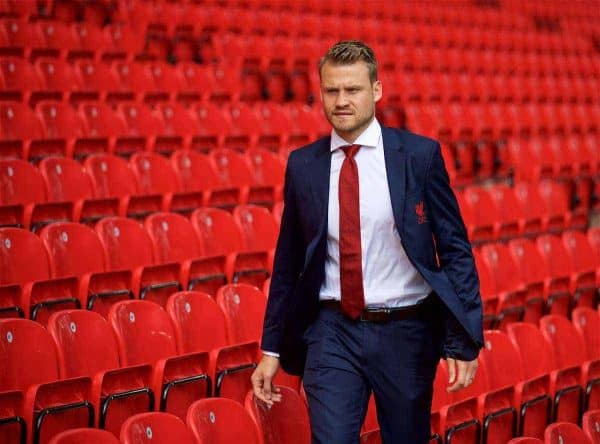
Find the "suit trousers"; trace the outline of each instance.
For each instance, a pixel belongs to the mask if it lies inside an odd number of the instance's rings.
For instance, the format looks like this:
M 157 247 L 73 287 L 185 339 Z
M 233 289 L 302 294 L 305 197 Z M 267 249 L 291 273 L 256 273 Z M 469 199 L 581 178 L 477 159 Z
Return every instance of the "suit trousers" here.
M 374 394 L 383 444 L 427 444 L 430 437 L 430 416 L 434 379 L 442 348 L 443 334 L 442 309 L 436 304 L 426 311 L 408 319 L 379 322 L 352 320 L 338 310 L 322 307 L 315 322 L 309 326 L 304 336 L 308 349 L 303 382 L 308 401 L 313 444 L 359 444 L 360 431 L 365 418 L 370 394 Z

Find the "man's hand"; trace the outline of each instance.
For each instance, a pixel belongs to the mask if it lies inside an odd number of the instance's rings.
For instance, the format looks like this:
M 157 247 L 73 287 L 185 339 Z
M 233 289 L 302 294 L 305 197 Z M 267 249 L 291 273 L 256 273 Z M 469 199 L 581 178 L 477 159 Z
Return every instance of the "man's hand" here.
M 270 406 L 272 406 L 274 402 L 281 402 L 281 396 L 279 388 L 274 386 L 272 382 L 279 368 L 279 359 L 272 356 L 264 355 L 251 377 L 253 392 L 256 397 Z
M 464 388 L 470 385 L 475 377 L 478 365 L 477 359 L 470 361 L 463 361 L 451 358 L 447 358 L 449 381 L 449 385 L 447 389 L 448 392 L 454 392 Z

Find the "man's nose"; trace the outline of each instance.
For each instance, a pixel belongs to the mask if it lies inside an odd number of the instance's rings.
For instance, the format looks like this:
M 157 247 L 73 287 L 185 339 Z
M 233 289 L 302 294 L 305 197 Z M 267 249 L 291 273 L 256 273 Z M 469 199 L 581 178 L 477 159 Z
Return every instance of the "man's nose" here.
M 347 106 L 348 105 L 348 101 L 347 96 L 344 92 L 341 92 L 337 95 L 335 105 L 339 108 L 343 108 Z

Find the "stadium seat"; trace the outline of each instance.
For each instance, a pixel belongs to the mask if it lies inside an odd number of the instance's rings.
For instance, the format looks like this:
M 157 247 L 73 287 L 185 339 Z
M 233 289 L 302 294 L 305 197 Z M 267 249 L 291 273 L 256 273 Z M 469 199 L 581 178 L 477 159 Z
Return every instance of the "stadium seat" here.
M 196 291 L 185 291 L 172 294 L 168 301 L 166 308 L 173 322 L 178 349 L 184 353 L 208 351 L 226 346 L 230 343 L 224 314 L 211 295 Z
M 572 303 L 574 290 L 571 282 L 577 280 L 573 274 L 572 265 L 568 254 L 564 246 L 561 241 L 560 237 L 552 235 L 543 235 L 536 238 L 536 245 L 539 252 L 545 263 L 546 283 L 548 298 L 547 302 L 551 313 L 561 314 L 565 316 L 569 315 Z
M 159 305 L 149 301 L 136 300 L 134 301 L 122 301 L 114 305 L 109 313 L 109 321 L 116 335 L 121 366 L 128 366 L 146 364 L 153 364 L 152 388 L 156 396 L 156 409 L 184 417 L 188 407 L 194 401 L 211 395 L 211 380 L 208 373 L 208 353 L 178 353 L 173 325 L 168 314 Z
M 152 113 L 149 107 L 141 103 L 133 102 L 123 102 L 118 105 L 117 112 L 123 119 L 126 124 L 124 134 L 118 138 L 114 153 L 127 157 L 137 152 L 146 151 L 153 151 L 156 147 L 157 136 L 164 134 L 164 123 L 159 115 Z
M 521 282 L 525 286 L 527 293 L 526 299 L 528 302 L 525 315 L 524 320 L 528 322 L 537 323 L 544 312 L 548 297 L 548 293 L 550 288 L 546 283 L 546 266 L 543 258 L 536 246 L 531 240 L 521 238 L 509 241 L 508 246 L 517 266 Z M 564 294 L 559 292 L 557 298 Z
M 275 191 L 275 202 L 282 200 L 282 195 L 284 179 L 285 167 L 279 156 L 268 150 L 259 148 L 246 150 L 246 157 L 251 167 L 252 173 L 254 177 L 254 183 L 262 186 L 273 187 Z
M 203 205 L 204 201 L 204 197 L 201 192 L 187 191 L 182 191 L 182 186 L 177 175 L 169 162 L 165 157 L 155 153 L 136 153 L 131 158 L 129 162 L 130 167 L 134 174 L 137 184 L 138 193 L 142 195 L 155 194 L 163 195 L 163 210 L 184 213 L 190 213 L 195 208 Z
M 189 220 L 183 216 L 173 213 L 156 213 L 147 218 L 144 225 L 149 234 L 153 244 L 155 260 L 159 263 L 176 262 L 181 264 L 181 276 L 180 280 L 188 290 L 205 287 L 217 282 L 222 283 L 225 270 L 225 258 L 221 256 L 207 256 L 203 255 L 202 245 L 199 241 Z M 165 305 L 167 301 L 161 301 L 161 305 Z
M 521 356 L 515 345 L 505 333 L 495 330 L 487 330 L 485 334 L 485 346 L 480 355 L 480 362 L 486 369 L 492 389 L 511 387 L 515 390 L 512 405 L 518 413 L 518 431 L 516 435 L 532 436 L 542 438 L 546 426 L 550 420 L 550 411 L 551 399 L 549 395 L 549 376 L 531 377 L 525 375 Z M 506 365 L 509 361 L 512 368 L 510 372 L 505 371 Z
M 148 364 L 129 367 L 121 367 L 115 338 L 109 323 L 98 314 L 87 310 L 64 310 L 51 316 L 47 327 L 57 346 L 59 376 L 64 379 L 85 376 L 92 378 L 92 399 L 97 413 L 96 426 L 117 435 L 125 419 L 134 414 L 154 410 L 155 394 L 150 387 L 151 381 L 151 368 Z
M 266 299 L 263 293 L 259 289 L 248 284 L 228 284 L 222 286 L 218 291 L 215 300 L 225 315 L 225 319 L 229 340 L 234 344 L 255 341 L 259 341 L 262 335 L 262 322 L 266 308 Z
M 226 279 L 222 284 L 229 282 L 244 282 L 259 286 L 268 275 L 269 265 L 268 253 L 264 251 L 248 251 L 246 244 L 239 226 L 235 221 L 232 215 L 221 209 L 205 207 L 198 209 L 192 213 L 191 220 L 198 237 L 203 245 L 205 253 L 209 256 L 226 256 L 225 275 Z M 208 283 L 202 283 L 208 292 L 214 295 L 218 289 L 215 282 L 209 288 Z
M 515 184 L 513 189 L 522 214 L 527 215 L 528 222 L 535 232 L 552 233 L 557 233 L 563 231 L 565 227 L 564 218 L 564 214 L 559 214 L 549 215 L 539 190 L 534 185 L 523 182 L 519 182 Z
M 595 444 L 600 441 L 600 410 L 590 410 L 585 412 L 582 419 L 582 428 L 584 432 L 590 440 L 592 444 Z
M 188 109 L 179 103 L 174 102 L 172 103 L 161 103 L 156 106 L 157 112 L 161 115 L 165 125 L 163 135 L 157 139 L 155 150 L 161 153 L 170 153 L 179 148 L 188 149 L 194 147 L 195 141 L 195 135 L 197 130 L 198 124 L 193 113 Z
M 181 182 L 183 190 L 187 192 L 203 192 L 203 197 L 204 205 L 229 209 L 240 203 L 240 188 L 225 188 L 221 185 L 220 180 L 208 156 L 194 151 L 188 151 L 178 150 L 171 155 L 171 163 Z
M 27 425 L 25 422 L 23 408 L 23 392 L 20 390 L 14 390 L 10 391 L 2 391 L 0 394 L 0 440 L 3 442 L 25 443 L 27 436 Z
M 0 348 L 0 363 L 4 375 L 0 382 L 0 392 L 16 390 L 21 390 L 24 394 L 23 414 L 29 442 L 47 443 L 53 435 L 70 428 L 94 426 L 94 411 L 91 401 L 90 390 L 91 382 L 88 377 L 84 377 L 59 380 L 58 366 L 55 345 L 49 333 L 38 323 L 23 319 L 0 319 L 0 340 L 3 344 Z
M 195 440 L 183 421 L 175 415 L 162 412 L 151 412 L 149 413 L 143 413 L 132 416 L 125 421 L 120 433 L 120 443 L 125 444 L 167 444 L 175 442 L 183 444 L 195 444 Z
M 508 185 L 500 184 L 496 184 L 487 190 L 490 195 L 495 206 L 496 214 L 499 218 L 498 222 L 499 226 L 498 239 L 506 241 L 519 236 L 529 236 L 538 234 L 535 230 L 540 228 L 536 226 L 535 221 L 529 221 L 527 213 L 522 212 L 517 201 L 512 189 Z
M 15 159 L 0 159 L 0 226 L 11 226 L 23 228 L 29 228 L 33 220 L 34 227 L 55 220 L 69 220 L 72 215 L 72 205 L 43 205 L 46 200 L 46 187 L 38 169 L 26 161 Z
M 119 200 L 108 197 L 95 198 L 91 181 L 81 164 L 73 159 L 61 157 L 49 157 L 42 160 L 39 165 L 39 169 L 46 185 L 48 202 L 73 202 L 73 220 L 91 224 L 104 217 L 118 215 L 119 211 Z
M 194 145 L 194 149 L 206 152 L 214 148 L 223 147 L 226 135 L 230 132 L 232 124 L 220 107 L 212 103 L 203 103 L 193 104 L 192 110 L 197 118 L 198 124 L 197 141 Z
M 90 154 L 95 153 L 101 154 L 114 152 L 117 142 L 117 138 L 125 133 L 125 123 L 122 117 L 113 111 L 108 104 L 101 102 L 93 102 L 83 102 L 78 105 L 78 111 L 86 123 L 87 131 L 86 138 L 77 142 L 76 149 L 74 156 L 77 157 L 86 153 Z
M 242 442 L 250 444 L 259 444 L 263 443 L 256 425 L 250 415 L 240 403 L 224 398 L 211 398 L 196 401 L 188 411 L 186 421 L 189 428 L 198 444 L 237 442 Z
M 297 392 L 288 387 L 280 387 L 282 398 L 281 403 L 276 403 L 271 407 L 267 406 L 261 401 L 255 398 L 252 392 L 248 393 L 245 400 L 245 407 L 256 423 L 263 438 L 264 444 L 273 444 L 277 443 L 286 444 L 307 444 L 311 442 L 310 424 L 307 407 L 305 402 Z
M 550 379 L 549 394 L 552 398 L 552 421 L 566 421 L 577 422 L 580 415 L 580 406 L 583 400 L 583 391 L 580 385 L 581 372 L 579 367 L 559 368 L 556 364 L 552 347 L 538 328 L 528 323 L 514 323 L 507 326 L 507 333 L 519 351 L 523 363 L 524 375 L 526 379 L 549 375 Z M 539 359 L 529 359 L 534 355 Z
M 220 187 L 225 188 L 240 188 L 240 203 L 249 203 L 263 205 L 271 208 L 276 199 L 275 190 L 273 186 L 263 185 L 256 183 L 252 174 L 250 165 L 242 154 L 230 149 L 214 149 L 208 154 L 213 164 L 213 168 L 220 180 Z
M 177 100 L 185 104 L 197 102 L 207 102 L 214 88 L 215 79 L 214 74 L 210 68 L 199 64 L 183 61 L 174 66 L 183 80 L 183 84 L 177 94 Z
M 51 439 L 49 444 L 83 444 L 87 443 L 104 444 L 119 444 L 119 441 L 115 434 L 105 430 L 89 428 L 79 428 L 62 432 L 56 435 Z
M 120 82 L 115 74 L 108 65 L 91 60 L 83 59 L 79 59 L 74 62 L 74 69 L 76 73 L 81 80 L 81 89 L 72 91 L 69 99 L 73 102 L 78 103 L 84 100 L 102 100 L 107 98 L 109 92 L 119 91 Z
M 26 160 L 51 153 L 38 153 L 36 147 L 37 143 L 44 138 L 44 130 L 41 122 L 31 109 L 22 103 L 16 102 L 5 102 L 0 104 L 0 132 L 2 136 L 0 143 L 0 158 L 18 158 Z
M 260 125 L 259 124 L 260 131 L 257 142 L 258 146 L 272 151 L 276 151 L 280 148 L 288 144 L 289 130 L 292 124 L 287 114 L 282 106 L 277 103 L 273 98 L 270 101 L 258 103 L 253 107 L 259 119 Z
M 590 444 L 590 441 L 581 428 L 580 428 L 575 424 L 567 422 L 557 422 L 546 427 L 544 444 L 554 444 L 569 443 L 571 442 L 579 444 Z
M 495 207 L 490 195 L 483 189 L 476 187 L 467 187 L 463 193 L 457 193 L 457 199 L 459 203 L 462 215 L 466 224 L 470 241 L 474 244 L 479 244 L 492 241 L 498 239 L 498 227 L 497 223 L 498 217 L 495 211 Z
M 181 288 L 180 277 L 180 265 L 176 263 L 169 263 L 161 264 L 155 263 L 154 258 L 152 243 L 148 234 L 140 224 L 134 220 L 125 218 L 110 218 L 103 219 L 96 224 L 95 230 L 104 248 L 105 258 L 108 269 L 113 270 L 131 270 L 133 274 L 132 287 L 133 294 L 143 299 L 158 300 L 166 300 L 169 294 Z
M 555 315 L 546 315 L 540 321 L 540 328 L 547 341 L 551 344 L 555 361 L 557 368 L 563 369 L 568 368 L 580 368 L 581 372 L 581 376 L 580 385 L 585 388 L 585 402 L 583 405 L 584 411 L 589 408 L 594 409 L 600 408 L 600 359 L 589 359 L 586 350 L 586 345 L 577 331 L 574 325 L 567 319 L 561 316 Z
M 139 63 L 122 60 L 115 60 L 111 65 L 112 70 L 114 71 L 120 83 L 119 91 L 112 92 L 108 101 L 118 101 L 135 100 L 139 102 L 143 100 L 145 93 L 155 90 L 155 84 L 150 74 L 145 70 L 143 65 Z
M 541 180 L 538 185 L 539 193 L 545 206 L 546 213 L 549 220 L 554 220 L 558 221 L 563 219 L 561 231 L 566 229 L 585 230 L 588 225 L 588 220 L 587 209 L 581 208 L 571 211 L 572 205 L 572 197 L 570 192 L 567 188 L 566 184 L 550 180 Z
M 263 208 L 253 205 L 240 205 L 234 209 L 233 216 L 243 235 L 246 243 L 246 247 L 248 251 L 269 251 L 275 248 L 279 230 L 270 212 Z
M 235 344 L 215 349 L 210 352 L 210 373 L 213 384 L 213 396 L 222 397 L 232 399 L 242 404 L 248 391 L 252 389 L 252 386 L 250 378 L 257 365 L 258 359 L 261 353 L 257 342 L 249 342 L 251 343 Z
M 44 89 L 44 83 L 38 72 L 34 69 L 26 59 L 16 58 L 3 58 L 0 62 L 0 70 L 3 81 L 3 90 L 0 96 L 3 100 L 13 100 L 28 103 L 31 95 L 34 91 L 39 91 Z
M 163 204 L 163 196 L 156 194 L 138 195 L 135 176 L 125 160 L 114 155 L 95 155 L 87 157 L 84 163 L 85 170 L 90 176 L 95 196 L 99 198 L 119 198 L 119 215 L 137 219 L 143 219 L 149 214 L 161 211 Z
M 573 310 L 571 318 L 573 324 L 576 330 L 582 339 L 585 346 L 587 359 L 592 360 L 600 359 L 600 320 L 598 312 L 588 307 L 578 307 Z
M 584 233 L 576 231 L 569 231 L 562 234 L 562 242 L 570 259 L 573 274 L 571 280 L 571 290 L 574 295 L 574 302 L 576 306 L 583 306 L 596 307 L 598 303 L 598 289 L 596 283 L 596 270 L 598 266 L 593 248 Z

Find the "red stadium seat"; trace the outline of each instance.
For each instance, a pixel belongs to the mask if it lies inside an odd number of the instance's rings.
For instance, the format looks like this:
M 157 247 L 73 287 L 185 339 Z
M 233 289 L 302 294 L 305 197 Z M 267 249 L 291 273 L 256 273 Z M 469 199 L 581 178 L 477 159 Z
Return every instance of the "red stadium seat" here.
M 178 103 L 162 103 L 157 105 L 157 110 L 160 114 L 165 124 L 163 135 L 158 138 L 156 144 L 156 150 L 160 152 L 172 152 L 180 147 L 186 149 L 194 147 L 196 142 L 200 142 L 194 138 L 198 128 L 198 124 L 193 113 L 182 105 Z
M 3 81 L 3 90 L 0 96 L 3 100 L 12 100 L 28 102 L 32 93 L 36 91 L 44 90 L 44 83 L 43 79 L 36 70 L 32 67 L 28 61 L 20 58 L 3 58 L 0 62 L 0 71 Z
M 197 401 L 189 409 L 186 421 L 189 428 L 198 444 L 237 442 L 242 442 L 250 444 L 263 444 L 256 425 L 249 414 L 240 403 L 224 398 L 210 398 Z
M 176 65 L 175 69 L 178 70 L 184 82 L 177 94 L 177 100 L 186 103 L 203 102 L 208 101 L 210 95 L 214 88 L 215 81 L 214 73 L 209 67 L 189 62 L 181 62 Z
M 85 310 L 65 310 L 51 315 L 47 327 L 57 346 L 59 376 L 64 379 L 82 376 L 92 377 L 92 399 L 98 414 L 95 426 L 108 430 L 116 435 L 125 419 L 134 414 L 154 409 L 154 393 L 150 387 L 151 367 L 147 365 L 121 368 L 115 337 L 108 322 L 98 314 Z
M 526 217 L 531 227 L 532 231 L 548 233 L 549 232 L 561 232 L 564 228 L 564 215 L 549 215 L 543 201 L 538 189 L 532 185 L 524 182 L 517 182 L 514 187 L 514 192 L 522 214 L 527 215 Z
M 117 141 L 115 148 L 115 153 L 125 156 L 129 156 L 136 152 L 154 150 L 157 136 L 164 133 L 164 123 L 158 114 L 153 114 L 149 108 L 143 104 L 134 102 L 125 102 L 118 105 L 118 112 L 126 123 L 125 132 Z
M 579 367 L 581 370 L 581 378 L 580 385 L 585 388 L 585 399 L 584 410 L 600 408 L 600 359 L 588 359 L 585 342 L 578 333 L 574 325 L 567 319 L 561 316 L 555 315 L 546 315 L 540 321 L 540 328 L 547 341 L 551 344 L 557 368 L 563 369 L 568 368 L 575 368 Z
M 77 277 L 79 282 L 79 292 L 78 297 L 82 305 L 88 309 L 106 315 L 111 305 L 120 300 L 133 297 L 132 288 L 132 273 L 128 270 L 109 271 L 106 266 L 103 247 L 96 233 L 90 228 L 84 225 L 70 222 L 59 222 L 44 227 L 40 233 L 40 237 L 47 249 L 50 265 L 51 273 L 54 278 Z M 53 311 L 49 300 L 37 307 L 38 312 L 44 308 Z M 55 293 L 60 294 L 58 287 Z
M 216 296 L 216 302 L 222 310 L 225 315 L 225 319 L 229 340 L 234 344 L 255 341 L 260 341 L 262 334 L 262 322 L 266 308 L 266 299 L 263 293 L 257 288 L 247 284 L 229 284 L 221 287 Z
M 252 389 L 252 386 L 250 378 L 257 365 L 258 357 L 260 353 L 258 343 L 252 342 L 250 343 L 236 344 L 212 350 L 210 354 L 210 373 L 214 386 L 213 396 L 232 399 L 242 404 L 248 391 Z
M 225 258 L 221 256 L 203 256 L 202 246 L 197 239 L 193 228 L 188 219 L 180 215 L 172 213 L 158 213 L 148 217 L 145 222 L 145 226 L 153 243 L 155 259 L 158 263 L 175 262 L 180 263 L 182 268 L 180 281 L 185 285 L 188 290 L 195 289 L 200 289 L 215 283 L 222 284 L 225 271 Z M 161 305 L 165 306 L 166 301 L 160 301 Z
M 61 100 L 69 95 L 71 90 L 81 90 L 80 78 L 77 77 L 70 64 L 63 60 L 52 58 L 42 58 L 35 61 L 35 67 L 40 76 L 44 80 L 45 86 L 44 91 L 38 91 L 30 98 L 30 102 L 35 105 L 41 99 L 46 99 Z
M 92 442 L 96 444 L 120 444 L 114 433 L 104 430 L 89 428 L 79 428 L 61 432 L 53 437 L 49 444 L 79 444 L 90 443 Z
M 152 387 L 157 396 L 157 410 L 173 413 L 180 417 L 184 416 L 187 409 L 192 402 L 211 394 L 211 381 L 208 375 L 208 353 L 197 353 L 179 354 L 176 345 L 174 328 L 168 314 L 158 305 L 149 301 L 122 301 L 113 306 L 109 314 L 109 321 L 116 335 L 121 365 L 128 366 L 144 364 L 153 364 Z
M 497 222 L 498 218 L 495 212 L 495 207 L 490 195 L 483 189 L 476 187 L 469 187 L 462 193 L 458 193 L 457 197 L 468 232 L 470 241 L 475 244 L 492 241 L 498 238 L 498 227 Z
M 0 392 L 15 390 L 21 390 L 24 394 L 23 414 L 32 442 L 47 443 L 53 435 L 70 428 L 93 426 L 94 414 L 90 393 L 91 380 L 86 377 L 59 380 L 58 366 L 55 345 L 49 333 L 38 323 L 23 319 L 0 319 L 0 336 L 2 343 L 0 350 L 0 364 L 3 370 L 3 377 L 0 381 Z
M 576 330 L 582 339 L 585 346 L 587 359 L 592 360 L 600 359 L 600 320 L 598 312 L 588 307 L 578 307 L 573 310 L 571 314 L 572 322 Z
M 21 443 L 26 442 L 27 430 L 27 425 L 24 420 L 23 403 L 23 392 L 19 390 L 5 391 L 0 393 L 0 440 L 3 442 L 10 442 Z
M 131 219 L 123 218 L 109 218 L 103 219 L 96 224 L 95 229 L 104 248 L 106 264 L 109 270 L 131 270 L 133 274 L 132 288 L 134 295 L 144 299 L 166 300 L 169 294 L 181 288 L 180 277 L 180 265 L 176 263 L 156 264 L 154 260 L 153 247 L 149 235 L 139 223 Z
M 125 133 L 125 123 L 121 116 L 114 112 L 109 105 L 103 102 L 84 102 L 79 105 L 78 111 L 86 123 L 87 129 L 87 134 L 85 140 L 81 140 L 76 148 L 75 157 L 80 152 L 98 153 L 113 152 L 117 142 L 117 138 Z
M 265 149 L 251 149 L 246 151 L 246 157 L 252 169 L 252 173 L 254 177 L 254 181 L 257 185 L 273 187 L 275 190 L 275 202 L 282 200 L 282 195 L 285 170 L 285 166 L 279 156 Z
M 223 312 L 211 296 L 205 293 L 194 291 L 186 291 L 173 294 L 169 299 L 167 305 L 167 310 L 173 322 L 178 349 L 184 353 L 208 351 L 229 345 L 227 329 Z
M 228 282 L 249 282 L 259 286 L 268 277 L 269 261 L 268 253 L 264 251 L 248 251 L 240 228 L 231 214 L 221 209 L 204 207 L 197 209 L 191 216 L 192 224 L 197 235 L 203 246 L 204 252 L 209 256 L 223 256 L 227 257 L 225 279 L 221 284 Z M 203 284 L 206 291 L 215 296 L 218 282 L 214 281 L 209 288 L 208 282 Z
M 198 153 L 194 151 L 178 150 L 171 155 L 171 163 L 181 182 L 184 191 L 189 192 L 203 192 L 205 205 L 209 206 L 225 208 L 231 208 L 240 203 L 240 188 L 223 188 L 212 163 L 206 155 Z
M 125 421 L 120 433 L 120 443 L 125 444 L 166 444 L 175 442 L 183 444 L 195 444 L 195 440 L 183 421 L 176 416 L 168 413 L 160 412 L 153 412 L 134 415 Z
M 198 130 L 196 136 L 197 140 L 194 145 L 194 149 L 207 152 L 211 149 L 224 146 L 225 136 L 230 132 L 232 124 L 224 112 L 222 112 L 220 107 L 215 104 L 202 102 L 194 105 L 192 109 L 196 116 L 198 121 Z
M 72 219 L 73 203 L 57 204 L 46 204 L 46 187 L 39 170 L 28 162 L 21 160 L 7 160 L 0 160 L 0 226 L 10 226 L 30 228 L 35 232 L 39 226 L 55 221 Z
M 507 333 L 518 349 L 522 359 L 525 378 L 529 379 L 546 375 L 550 376 L 549 394 L 553 397 L 552 421 L 570 421 L 577 422 L 580 412 L 580 404 L 582 400 L 582 390 L 580 386 L 581 373 L 579 367 L 564 368 L 560 369 L 556 365 L 551 345 L 544 337 L 540 330 L 533 325 L 526 323 L 515 323 L 507 325 Z M 539 359 L 529 359 L 534 355 Z
M 582 427 L 584 432 L 590 440 L 592 444 L 595 444 L 600 441 L 600 410 L 591 410 L 584 413 L 582 421 Z
M 44 132 L 42 124 L 38 117 L 24 104 L 16 102 L 8 102 L 4 103 L 0 103 L 0 134 L 2 134 L 2 140 L 0 140 L 0 158 L 21 158 L 29 161 L 31 149 L 37 156 L 36 148 L 36 144 L 40 140 L 44 138 Z
M 246 243 L 246 247 L 248 251 L 268 251 L 274 249 L 276 243 L 279 230 L 270 212 L 263 208 L 252 205 L 240 205 L 234 209 L 233 216 L 243 235 Z
M 125 160 L 113 155 L 96 155 L 86 158 L 84 166 L 91 179 L 94 195 L 100 198 L 119 198 L 119 215 L 138 219 L 142 219 L 149 214 L 160 211 L 163 206 L 163 198 L 160 194 L 138 195 L 136 179 L 132 171 Z
M 290 388 L 286 387 L 281 387 L 282 402 L 276 403 L 271 407 L 267 406 L 259 400 L 255 398 L 252 392 L 248 393 L 245 400 L 245 408 L 253 418 L 259 429 L 263 438 L 264 444 L 273 444 L 277 443 L 286 444 L 309 444 L 311 440 L 310 424 L 307 407 L 305 402 L 297 392 Z
M 183 213 L 190 213 L 195 208 L 203 205 L 204 201 L 204 195 L 200 192 L 189 191 L 191 192 L 182 191 L 182 185 L 179 178 L 166 158 L 158 154 L 152 153 L 136 153 L 131 158 L 129 162 L 130 167 L 134 174 L 137 184 L 138 193 L 142 195 L 158 194 L 163 196 L 163 209 Z
M 266 148 L 270 150 L 275 151 L 284 146 L 287 145 L 289 136 L 289 128 L 293 125 L 284 109 L 281 105 L 268 101 L 270 102 L 259 102 L 254 108 L 260 123 L 259 127 L 260 131 L 257 142 L 258 146 Z
M 573 274 L 572 265 L 567 252 L 562 242 L 560 237 L 552 235 L 543 235 L 536 238 L 536 246 L 545 263 L 546 279 L 546 286 L 548 294 L 548 304 L 551 312 L 568 316 L 571 308 L 573 288 L 572 281 L 577 280 Z
M 573 274 L 571 280 L 571 289 L 574 294 L 574 305 L 581 306 L 595 307 L 598 303 L 598 289 L 596 283 L 596 269 L 598 266 L 593 248 L 585 234 L 575 231 L 564 232 L 562 238 L 562 242 L 570 259 Z
M 78 102 L 85 99 L 96 99 L 106 98 L 108 92 L 118 91 L 120 84 L 119 80 L 109 66 L 102 63 L 98 63 L 92 60 L 79 59 L 74 62 L 75 71 L 81 80 L 81 90 L 71 92 L 71 101 Z
M 577 443 L 578 444 L 591 444 L 591 442 L 585 434 L 582 429 L 575 424 L 567 422 L 558 422 L 548 426 L 545 432 L 545 444 Z
M 40 162 L 39 169 L 46 184 L 48 202 L 72 202 L 74 207 L 73 212 L 73 219 L 86 223 L 93 223 L 104 217 L 119 214 L 119 199 L 104 197 L 96 198 L 92 186 L 90 178 L 81 164 L 72 159 L 55 157 L 49 157 Z

